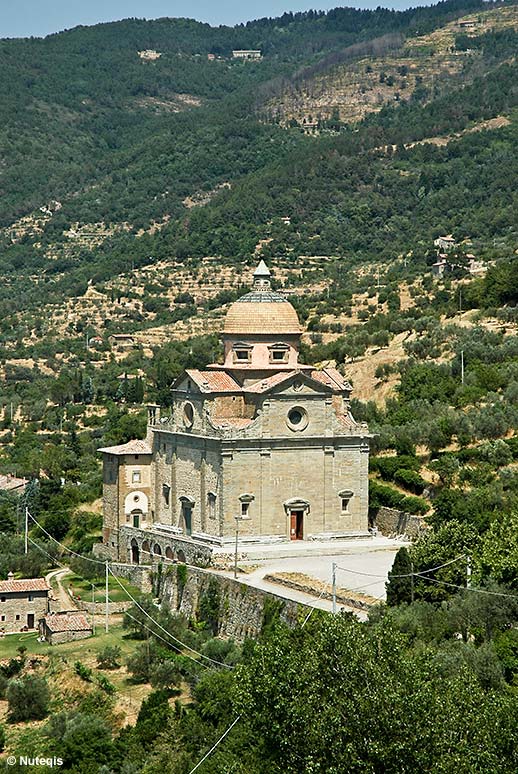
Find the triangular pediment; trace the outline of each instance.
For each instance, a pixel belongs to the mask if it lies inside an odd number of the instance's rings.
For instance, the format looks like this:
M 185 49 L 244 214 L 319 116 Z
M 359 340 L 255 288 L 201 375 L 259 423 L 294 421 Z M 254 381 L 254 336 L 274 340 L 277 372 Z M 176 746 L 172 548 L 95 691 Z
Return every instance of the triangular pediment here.
M 245 391 L 257 394 L 285 394 L 302 395 L 315 394 L 326 395 L 334 393 L 332 387 L 324 383 L 301 371 L 282 374 L 276 374 L 271 377 L 257 381 L 253 384 L 248 386 Z

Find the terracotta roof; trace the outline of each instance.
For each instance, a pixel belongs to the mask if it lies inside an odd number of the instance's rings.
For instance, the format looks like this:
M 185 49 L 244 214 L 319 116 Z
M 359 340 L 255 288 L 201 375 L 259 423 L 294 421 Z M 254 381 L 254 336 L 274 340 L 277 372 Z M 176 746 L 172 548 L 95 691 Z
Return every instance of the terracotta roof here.
M 302 331 L 296 311 L 289 301 L 278 293 L 268 290 L 255 290 L 236 301 L 230 307 L 226 315 L 223 333 L 242 334 L 300 334 Z
M 83 613 L 77 612 L 59 612 L 45 616 L 44 621 L 49 630 L 54 633 L 72 631 L 91 630 L 92 628 L 91 624 Z
M 199 387 L 201 391 L 205 393 L 216 392 L 241 392 L 241 387 L 232 377 L 232 376 L 224 371 L 202 371 L 194 369 L 190 369 L 185 372 Z
M 269 377 L 260 380 L 250 385 L 244 389 L 244 391 L 254 393 L 262 393 L 279 384 L 295 375 L 297 372 L 294 370 L 287 372 L 278 372 Z
M 114 455 L 137 454 L 151 454 L 152 450 L 147 442 L 142 440 L 131 440 L 125 444 L 101 448 L 97 451 Z
M 27 483 L 26 479 L 18 478 L 14 476 L 4 475 L 0 475 L 0 490 L 9 491 L 24 487 Z
M 37 578 L 33 579 L 12 579 L 0 581 L 0 593 L 23 593 L 37 591 L 50 591 L 50 588 L 47 582 L 44 578 Z
M 350 383 L 339 373 L 337 369 L 330 367 L 326 368 L 321 370 L 315 370 L 311 372 L 311 377 L 316 380 L 321 382 L 334 389 L 347 390 L 352 390 Z

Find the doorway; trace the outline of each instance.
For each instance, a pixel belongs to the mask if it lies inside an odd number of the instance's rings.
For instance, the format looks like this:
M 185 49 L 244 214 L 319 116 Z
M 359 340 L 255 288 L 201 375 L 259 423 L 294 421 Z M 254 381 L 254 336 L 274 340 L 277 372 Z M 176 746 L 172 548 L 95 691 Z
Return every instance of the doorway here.
M 290 540 L 304 540 L 304 510 L 290 510 Z
M 133 522 L 133 527 L 135 528 L 139 528 L 140 526 L 140 518 L 143 514 L 142 515 L 142 511 L 138 510 L 132 512 Z
M 185 531 L 186 535 L 191 535 L 192 531 L 192 507 L 184 502 L 182 506 L 182 511 L 184 526 Z
M 131 545 L 131 553 L 132 563 L 138 565 L 139 563 L 139 550 L 138 545 L 136 541 L 132 540 Z
M 27 615 L 27 628 L 29 629 L 34 629 L 35 615 L 32 613 L 28 614 Z

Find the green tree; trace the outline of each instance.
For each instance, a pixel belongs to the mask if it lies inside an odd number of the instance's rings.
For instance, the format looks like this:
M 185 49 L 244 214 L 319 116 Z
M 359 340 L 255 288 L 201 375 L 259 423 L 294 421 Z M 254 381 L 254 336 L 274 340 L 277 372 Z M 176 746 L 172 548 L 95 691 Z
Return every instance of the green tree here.
M 413 601 L 413 581 L 411 574 L 413 571 L 413 566 L 407 548 L 403 546 L 397 552 L 391 569 L 388 574 L 388 582 L 386 583 L 387 603 L 390 606 L 396 606 L 403 603 L 408 604 Z M 406 577 L 396 577 L 398 576 L 408 576 Z
M 8 703 L 8 707 L 9 719 L 14 722 L 34 720 L 41 720 L 47 715 L 50 698 L 50 692 L 46 681 L 43 677 L 28 675 L 18 678 L 11 679 L 7 687 L 6 696 Z

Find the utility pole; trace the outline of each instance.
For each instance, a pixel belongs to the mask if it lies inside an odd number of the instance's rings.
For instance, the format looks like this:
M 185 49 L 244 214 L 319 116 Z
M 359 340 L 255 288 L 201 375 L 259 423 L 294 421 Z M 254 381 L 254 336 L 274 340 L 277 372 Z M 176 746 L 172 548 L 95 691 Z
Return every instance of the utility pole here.
M 412 560 L 411 562 L 411 603 L 415 602 L 414 601 L 414 566 Z
M 235 519 L 236 519 L 235 542 L 234 570 L 234 579 L 237 579 L 238 565 L 238 550 L 239 528 L 239 519 L 236 515 Z
M 465 385 L 464 384 L 464 352 L 462 349 L 460 353 L 461 359 L 461 384 Z
M 467 555 L 466 576 L 466 588 L 470 589 L 471 585 L 471 576 L 472 572 L 471 563 L 471 557 Z
M 93 583 L 92 584 L 92 632 L 92 636 L 95 636 L 95 587 Z
M 337 564 L 332 562 L 332 610 L 333 614 L 336 614 L 336 574 Z
M 109 564 L 107 558 L 105 565 L 105 571 L 106 573 L 105 578 L 105 632 L 109 632 L 109 570 Z
M 459 312 L 462 313 L 462 286 L 460 286 L 459 289 Z
M 27 505 L 25 508 L 25 539 L 24 543 L 25 553 L 27 556 L 28 552 L 28 527 L 29 511 Z

